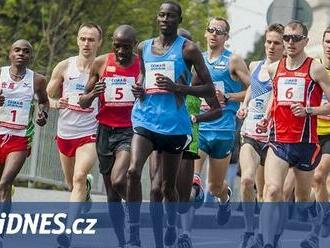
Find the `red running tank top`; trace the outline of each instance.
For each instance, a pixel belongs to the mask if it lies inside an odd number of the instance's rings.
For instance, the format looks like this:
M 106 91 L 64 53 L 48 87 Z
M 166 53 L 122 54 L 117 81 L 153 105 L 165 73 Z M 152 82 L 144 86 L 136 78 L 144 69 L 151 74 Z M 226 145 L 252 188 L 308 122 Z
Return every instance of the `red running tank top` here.
M 308 115 L 305 117 L 298 117 L 294 116 L 289 106 L 293 103 L 300 103 L 306 107 L 320 106 L 322 95 L 322 90 L 318 83 L 314 82 L 310 75 L 310 68 L 313 58 L 307 57 L 303 64 L 295 70 L 288 70 L 286 67 L 286 60 L 284 57 L 279 63 L 278 68 L 273 81 L 273 85 L 274 99 L 272 109 L 272 119 L 273 123 L 270 138 L 276 141 L 284 143 L 297 143 L 301 142 L 308 143 L 318 143 L 317 129 L 317 116 Z
M 131 118 L 131 113 L 134 101 L 133 96 L 131 92 L 131 85 L 137 81 L 140 70 L 140 62 L 139 58 L 135 55 L 133 64 L 129 67 L 123 67 L 116 63 L 115 53 L 108 53 L 107 63 L 105 69 L 101 78 L 105 78 L 106 86 L 106 93 L 99 95 L 100 104 L 100 108 L 99 112 L 96 117 L 99 123 L 111 127 L 132 127 Z

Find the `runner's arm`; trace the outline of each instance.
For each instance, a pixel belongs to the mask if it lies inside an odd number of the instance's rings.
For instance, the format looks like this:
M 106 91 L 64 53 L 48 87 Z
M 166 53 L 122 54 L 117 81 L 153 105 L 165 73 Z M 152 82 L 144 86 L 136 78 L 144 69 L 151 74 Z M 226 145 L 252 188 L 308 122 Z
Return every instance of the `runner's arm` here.
M 196 76 L 194 76 L 192 82 L 192 86 L 187 85 L 185 84 L 181 84 L 177 85 L 177 92 L 186 95 L 192 95 L 198 97 L 211 97 L 215 96 L 215 89 L 211 77 L 207 68 L 204 62 L 203 56 L 198 48 L 194 43 L 190 41 L 186 41 L 183 51 L 183 55 L 187 63 L 193 65 Z
M 141 42 L 138 46 L 138 53 L 140 60 L 140 73 L 138 79 L 136 83 L 132 85 L 132 92 L 135 98 L 140 98 L 142 99 L 144 95 L 144 85 L 143 85 L 145 74 L 145 70 L 143 58 L 143 52 L 144 42 Z
M 38 103 L 38 111 L 37 115 L 36 122 L 39 126 L 43 126 L 46 124 L 48 116 L 49 102 L 47 95 L 46 88 L 46 78 L 40 74 L 35 73 L 34 78 L 34 87 L 35 93 Z
M 89 78 L 85 87 L 85 92 L 79 99 L 79 104 L 82 108 L 86 108 L 90 107 L 95 98 L 97 97 L 105 91 L 105 85 L 104 80 L 100 80 L 100 71 L 102 71 L 102 67 L 104 70 L 104 65 L 106 61 L 106 55 L 102 55 L 97 58 L 96 58 L 91 67 Z
M 239 55 L 233 54 L 230 58 L 229 66 L 232 79 L 237 80 L 238 80 L 243 83 L 243 86 L 245 90 L 239 92 L 233 93 L 228 93 L 228 101 L 235 101 L 240 102 L 244 101 L 246 90 L 250 84 L 250 73 L 248 68 L 246 64 L 242 58 Z
M 59 99 L 62 95 L 62 93 L 61 91 L 64 79 L 64 74 L 68 65 L 68 60 L 65 60 L 57 64 L 53 70 L 50 80 L 48 83 L 46 90 L 49 98 L 55 99 Z
M 327 98 L 328 102 L 330 100 L 330 80 L 326 70 L 325 69 L 320 63 L 314 60 L 313 60 L 310 71 L 311 76 L 314 81 L 318 82 L 324 93 Z M 311 115 L 329 115 L 330 113 L 330 104 L 328 103 L 327 104 L 319 105 L 321 106 L 310 107 Z

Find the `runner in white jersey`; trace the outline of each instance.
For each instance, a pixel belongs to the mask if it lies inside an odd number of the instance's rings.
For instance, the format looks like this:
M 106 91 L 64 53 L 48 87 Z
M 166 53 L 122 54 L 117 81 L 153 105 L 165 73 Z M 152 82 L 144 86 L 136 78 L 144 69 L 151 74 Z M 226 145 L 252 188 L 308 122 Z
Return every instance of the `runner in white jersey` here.
M 49 83 L 47 87 L 47 92 L 50 99 L 50 105 L 52 108 L 59 109 L 58 127 L 56 141 L 60 156 L 61 163 L 65 178 L 66 184 L 71 192 L 70 202 L 77 202 L 90 201 L 90 194 L 92 179 L 88 174 L 95 163 L 97 159 L 96 149 L 95 145 L 97 124 L 96 115 L 98 112 L 98 104 L 96 98 L 89 108 L 82 109 L 78 103 L 80 95 L 84 93 L 85 86 L 88 80 L 90 67 L 96 56 L 98 48 L 102 45 L 102 31 L 100 27 L 93 23 L 86 23 L 81 25 L 78 32 L 77 41 L 79 52 L 78 56 L 72 57 L 60 62 L 54 69 Z M 69 239 L 64 238 L 57 240 L 65 247 L 70 243 Z M 73 204 L 77 209 L 70 211 L 72 218 L 79 213 L 79 209 L 78 205 Z
M 0 68 L 0 157 L 0 202 L 11 202 L 11 188 L 14 180 L 21 169 L 27 157 L 29 156 L 31 149 L 30 145 L 33 134 L 34 125 L 32 119 L 33 119 L 34 103 L 33 105 L 34 96 L 36 96 L 38 108 L 37 119 L 34 121 L 40 126 L 45 126 L 48 115 L 48 100 L 46 92 L 46 82 L 45 77 L 27 68 L 32 56 L 32 46 L 27 40 L 18 40 L 12 44 L 9 54 L 10 66 L 5 66 Z M 10 205 L 7 204 L 1 208 L 2 212 L 10 212 Z M 0 245 L 2 244 L 0 239 Z
M 272 84 L 268 73 L 267 66 L 272 63 L 279 60 L 282 56 L 284 51 L 283 38 L 284 27 L 280 24 L 272 24 L 265 30 L 265 51 L 266 59 L 259 61 L 254 61 L 250 63 L 251 79 L 250 85 L 248 88 L 244 101 L 237 113 L 237 116 L 244 121 L 241 132 L 243 143 L 240 152 L 241 182 L 241 198 L 243 205 L 245 224 L 245 231 L 242 237 L 241 248 L 249 247 L 254 235 L 254 222 L 255 194 L 254 187 L 256 180 L 257 169 L 259 165 L 264 165 L 267 150 L 266 145 L 268 133 L 263 133 L 258 129 L 257 124 L 265 115 L 267 106 L 272 94 Z M 263 190 L 263 185 L 262 188 L 257 188 L 258 192 Z

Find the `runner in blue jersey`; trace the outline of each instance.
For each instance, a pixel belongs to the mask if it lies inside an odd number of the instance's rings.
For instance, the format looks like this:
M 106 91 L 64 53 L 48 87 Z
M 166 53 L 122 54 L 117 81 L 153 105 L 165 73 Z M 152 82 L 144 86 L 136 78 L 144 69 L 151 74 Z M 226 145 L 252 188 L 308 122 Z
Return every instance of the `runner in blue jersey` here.
M 256 183 L 258 191 L 263 191 L 263 184 L 259 189 L 256 177 L 257 169 L 259 165 L 263 166 L 265 161 L 267 150 L 266 143 L 268 139 L 268 133 L 263 133 L 258 130 L 257 123 L 265 116 L 267 107 L 272 95 L 272 84 L 267 69 L 268 65 L 282 59 L 284 49 L 283 38 L 284 26 L 280 24 L 272 24 L 266 29 L 265 36 L 265 43 L 264 43 L 266 58 L 260 61 L 252 61 L 250 65 L 251 77 L 251 83 L 248 89 L 244 100 L 237 114 L 238 118 L 245 120 L 241 129 L 242 141 L 242 146 L 240 152 L 241 184 L 241 198 L 243 205 L 245 224 L 245 231 L 242 237 L 240 248 L 249 247 L 253 242 L 255 222 L 254 221 L 255 193 L 254 186 Z M 258 192 L 259 195 L 263 194 Z
M 177 176 L 176 191 L 177 189 L 179 202 L 177 211 L 181 217 L 192 212 L 192 206 L 197 207 L 202 205 L 204 196 L 203 191 L 200 185 L 193 184 L 194 166 L 194 160 L 199 158 L 198 153 L 198 127 L 200 119 L 199 112 L 201 100 L 195 96 L 188 95 L 186 98 L 187 111 L 191 117 L 193 123 L 192 138 L 192 142 L 183 152 L 182 157 Z M 163 200 L 162 187 L 163 179 L 161 162 L 161 155 L 158 151 L 154 151 L 149 158 L 149 171 L 151 184 L 150 197 L 150 202 L 158 202 L 155 204 L 150 204 L 150 211 L 153 227 L 155 243 L 157 248 L 163 247 L 163 222 L 159 220 L 163 218 L 163 206 L 161 203 Z M 178 248 L 183 247 L 188 248 L 192 246 L 190 235 L 191 225 L 187 222 L 182 222 L 182 234 L 179 236 L 177 244 Z M 206 118 L 201 118 L 205 121 L 213 120 L 220 117 L 221 113 L 218 109 L 205 113 L 209 116 Z M 179 28 L 177 34 L 189 40 L 192 40 L 191 34 L 187 29 Z M 186 81 L 191 84 L 191 78 Z
M 176 177 L 183 150 L 191 140 L 191 120 L 184 103 L 187 94 L 203 97 L 213 97 L 209 103 L 219 109 L 219 104 L 214 97 L 215 92 L 213 84 L 198 47 L 192 42 L 182 37 L 177 35 L 177 29 L 182 20 L 180 5 L 170 0 L 161 4 L 157 19 L 160 30 L 159 37 L 144 41 L 139 45 L 138 50 L 141 61 L 141 75 L 139 81 L 133 87 L 133 94 L 139 98 L 135 103 L 132 114 L 132 118 L 134 133 L 131 146 L 131 159 L 128 174 L 127 197 L 130 222 L 130 246 L 141 247 L 139 235 L 139 223 L 140 203 L 142 199 L 141 186 L 141 173 L 148 156 L 156 149 L 161 155 L 161 165 L 163 169 L 163 175 L 162 192 L 166 202 L 177 202 L 178 197 L 175 189 Z M 167 220 L 167 225 L 164 242 L 166 246 L 173 245 L 176 239 L 176 230 L 175 226 L 176 214 L 176 204 L 166 204 Z M 191 86 L 180 81 L 184 82 L 183 78 L 189 78 L 192 65 L 203 84 Z
M 209 157 L 208 184 L 208 190 L 215 198 L 219 204 L 217 214 L 217 222 L 220 226 L 228 222 L 231 213 L 230 200 L 231 190 L 224 181 L 231 156 L 231 151 L 234 145 L 236 125 L 236 112 L 239 107 L 240 101 L 243 101 L 245 94 L 245 88 L 248 87 L 250 78 L 248 69 L 242 58 L 228 50 L 224 46 L 229 37 L 230 26 L 226 19 L 220 17 L 216 17 L 211 19 L 206 28 L 205 35 L 207 42 L 207 51 L 203 54 L 206 65 L 211 75 L 214 86 L 215 86 L 219 101 L 224 105 L 222 117 L 210 122 L 201 123 L 199 127 L 199 153 L 200 159 L 195 161 L 195 178 L 199 178 L 200 173 L 207 156 Z M 202 101 L 201 113 L 208 111 L 209 107 L 206 103 Z M 200 80 L 196 78 L 197 83 Z

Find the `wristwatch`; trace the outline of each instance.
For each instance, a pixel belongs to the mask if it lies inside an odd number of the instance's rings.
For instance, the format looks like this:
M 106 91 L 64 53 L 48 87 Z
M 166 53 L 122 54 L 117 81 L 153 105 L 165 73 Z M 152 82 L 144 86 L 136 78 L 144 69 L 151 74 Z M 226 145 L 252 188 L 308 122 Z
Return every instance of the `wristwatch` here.
M 307 115 L 312 115 L 314 111 L 313 112 L 313 108 L 309 107 L 307 107 L 306 106 L 305 111 Z
M 229 93 L 225 93 L 224 95 L 225 103 L 229 101 L 230 97 Z

